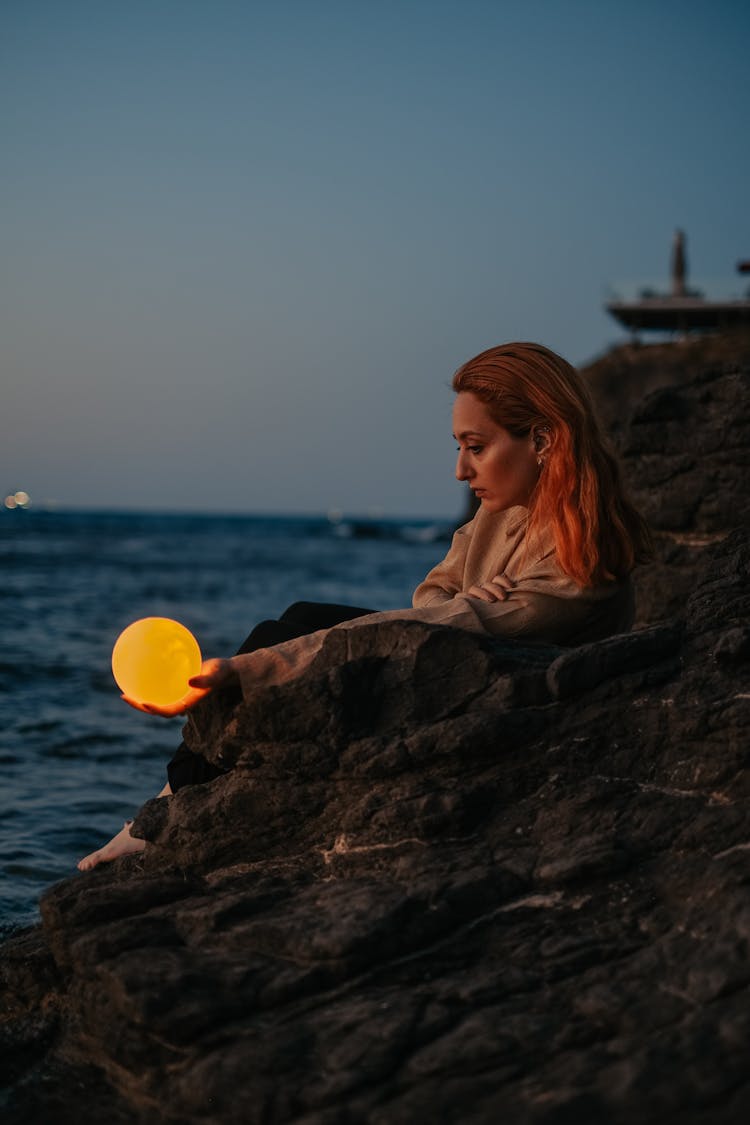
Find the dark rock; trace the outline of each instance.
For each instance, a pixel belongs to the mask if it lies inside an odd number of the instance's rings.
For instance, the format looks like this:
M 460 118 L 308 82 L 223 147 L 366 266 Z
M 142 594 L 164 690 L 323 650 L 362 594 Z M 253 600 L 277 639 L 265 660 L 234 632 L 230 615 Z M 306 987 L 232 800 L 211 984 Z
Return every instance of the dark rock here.
M 738 531 L 711 551 L 711 578 L 689 599 L 683 621 L 574 650 L 515 646 L 417 624 L 364 627 L 350 640 L 332 634 L 308 676 L 225 709 L 224 753 L 233 755 L 231 774 L 144 807 L 135 826 L 152 842 L 144 854 L 53 887 L 43 899 L 43 927 L 17 940 L 5 957 L 5 1041 L 21 1044 L 11 1061 L 8 1121 L 29 1120 L 42 1084 L 50 1105 L 102 1106 L 109 1089 L 114 1121 L 234 1122 L 591 1121 L 739 1121 L 750 1104 L 746 1059 L 750 981 L 750 893 L 745 872 L 750 836 L 745 738 L 747 701 L 741 663 L 712 659 L 748 618 L 750 546 Z M 194 749 L 217 724 L 206 706 L 186 731 Z M 525 678 L 535 686 L 516 695 L 506 685 Z
M 619 348 L 583 371 L 617 447 L 630 491 L 655 533 L 655 562 L 636 571 L 636 600 L 639 625 L 674 618 L 682 612 L 687 599 L 705 575 L 707 549 L 735 528 L 750 525 L 750 489 L 746 486 L 750 470 L 750 335 L 741 333 L 636 349 L 631 346 Z
M 746 487 L 750 458 L 747 435 L 750 430 L 750 366 L 732 373 L 708 372 L 682 385 L 653 392 L 635 410 L 621 444 L 622 457 L 636 501 L 657 529 L 712 536 L 746 522 L 750 512 L 750 490 Z
M 744 661 L 750 658 L 750 627 L 736 627 L 730 629 L 721 636 L 714 649 L 714 656 L 717 661 L 731 663 Z
M 750 361 L 750 333 L 746 330 L 722 334 L 695 336 L 673 343 L 645 345 L 626 344 L 617 346 L 582 369 L 594 395 L 599 412 L 609 432 L 617 437 L 627 430 L 633 414 L 647 397 L 663 388 L 679 388 L 707 372 L 732 373 Z
M 576 649 L 516 645 L 409 622 L 331 634 L 307 676 L 242 701 L 228 693 L 195 710 L 184 732 L 190 748 L 232 769 L 225 776 L 142 807 L 134 829 L 149 842 L 145 852 L 52 887 L 42 900 L 42 925 L 5 943 L 0 964 L 5 1122 L 252 1123 L 411 1125 L 415 1122 L 540 1125 L 587 1122 L 728 1125 L 745 1121 L 750 1107 L 750 904 L 746 661 L 750 634 L 750 542 L 747 531 L 724 526 L 743 506 L 711 507 L 705 492 L 737 427 L 726 418 L 724 446 L 718 439 L 720 402 L 737 404 L 731 375 L 718 373 L 642 405 L 628 439 L 633 482 L 660 479 L 652 426 L 670 434 L 661 484 L 683 475 L 697 490 L 687 536 L 700 536 L 700 570 L 673 533 L 652 572 L 662 583 L 661 608 L 678 600 L 680 610 L 653 614 L 649 628 Z M 714 412 L 713 437 L 678 442 L 700 403 Z M 691 580 L 675 595 L 681 566 Z
M 637 673 L 639 669 L 650 669 L 653 664 L 678 652 L 681 629 L 680 625 L 659 625 L 636 632 L 613 637 L 599 643 L 585 645 L 561 653 L 548 667 L 546 677 L 547 685 L 553 699 L 561 699 L 590 690 L 606 679 L 628 671 Z

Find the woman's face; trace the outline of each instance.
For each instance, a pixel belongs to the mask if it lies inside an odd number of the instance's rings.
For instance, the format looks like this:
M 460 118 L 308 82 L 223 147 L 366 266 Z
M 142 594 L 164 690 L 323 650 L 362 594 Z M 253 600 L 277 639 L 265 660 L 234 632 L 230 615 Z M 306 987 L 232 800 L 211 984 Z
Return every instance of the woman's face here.
M 493 420 L 484 404 L 470 392 L 459 392 L 455 399 L 453 413 L 453 434 L 459 449 L 456 468 L 456 478 L 461 481 L 467 481 L 484 508 L 492 512 L 500 512 L 517 505 L 528 507 L 530 498 L 539 476 L 538 456 L 540 452 L 531 433 L 523 438 L 516 437 Z

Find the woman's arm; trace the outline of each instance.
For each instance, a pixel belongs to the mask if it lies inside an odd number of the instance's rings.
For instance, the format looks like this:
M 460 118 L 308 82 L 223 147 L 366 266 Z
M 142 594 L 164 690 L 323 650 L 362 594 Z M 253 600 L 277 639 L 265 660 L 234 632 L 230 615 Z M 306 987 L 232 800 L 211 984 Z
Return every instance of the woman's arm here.
M 512 637 L 531 635 L 544 628 L 540 619 L 556 622 L 555 604 L 560 600 L 499 587 L 496 595 L 484 590 L 482 596 L 463 593 L 426 606 L 373 613 L 333 626 L 336 633 L 378 624 L 397 621 L 419 621 L 429 624 L 439 624 L 474 632 Z M 324 629 L 273 646 L 232 657 L 230 663 L 239 680 L 246 698 L 259 689 L 288 682 L 302 676 L 319 652 L 332 629 Z
M 433 568 L 415 590 L 412 602 L 414 608 L 430 606 L 448 601 L 461 591 L 463 584 L 465 561 L 472 535 L 473 521 L 456 530 L 448 552 L 444 559 Z
M 525 580 L 515 583 L 499 575 L 495 581 L 427 606 L 373 613 L 333 626 L 337 632 L 371 625 L 402 620 L 438 624 L 489 635 L 558 644 L 568 643 L 587 628 L 587 623 L 610 617 L 619 587 L 584 590 L 563 576 Z M 133 704 L 148 713 L 169 716 L 179 714 L 193 706 L 211 690 L 238 680 L 246 697 L 267 686 L 283 684 L 301 676 L 316 657 L 331 629 L 323 629 L 273 646 L 221 660 L 206 660 L 200 675 L 189 681 L 193 690 L 178 703 L 168 708 Z

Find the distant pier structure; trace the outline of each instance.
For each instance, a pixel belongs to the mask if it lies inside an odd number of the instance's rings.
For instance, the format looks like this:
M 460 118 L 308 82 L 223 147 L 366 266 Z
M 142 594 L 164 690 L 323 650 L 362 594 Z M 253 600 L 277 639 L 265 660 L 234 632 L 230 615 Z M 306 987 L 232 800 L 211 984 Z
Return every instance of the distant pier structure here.
M 682 334 L 702 330 L 720 330 L 745 325 L 750 326 L 750 288 L 741 296 L 722 299 L 707 299 L 701 290 L 690 288 L 687 282 L 686 238 L 684 232 L 678 229 L 674 234 L 671 257 L 671 292 L 662 294 L 652 288 L 641 287 L 633 300 L 616 298 L 606 304 L 607 311 L 619 322 L 635 334 L 641 331 L 670 331 Z M 750 260 L 738 262 L 737 269 L 740 274 L 750 273 Z

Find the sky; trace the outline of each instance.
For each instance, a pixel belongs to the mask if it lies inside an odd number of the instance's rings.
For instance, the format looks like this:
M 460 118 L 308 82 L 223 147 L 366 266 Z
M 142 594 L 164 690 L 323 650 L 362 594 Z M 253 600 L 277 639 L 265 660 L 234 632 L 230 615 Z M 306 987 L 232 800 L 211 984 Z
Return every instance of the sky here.
M 381 514 L 454 518 L 464 506 L 464 489 L 454 479 L 450 377 L 460 364 L 486 347 L 508 340 L 538 340 L 581 365 L 626 338 L 602 305 L 622 281 L 667 282 L 673 229 L 685 229 L 691 283 L 717 278 L 737 288 L 736 261 L 750 256 L 748 143 L 750 8 L 743 0 L 177 0 L 2 0 L 0 7 L 0 199 L 0 496 L 24 488 L 38 506 L 190 511 Z

